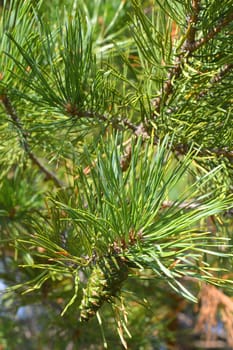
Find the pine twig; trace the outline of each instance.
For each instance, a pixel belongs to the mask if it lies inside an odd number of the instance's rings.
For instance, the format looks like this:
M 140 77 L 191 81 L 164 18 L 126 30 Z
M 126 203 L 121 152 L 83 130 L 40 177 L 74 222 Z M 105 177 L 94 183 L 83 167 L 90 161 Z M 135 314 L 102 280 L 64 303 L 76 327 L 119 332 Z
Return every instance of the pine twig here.
M 226 64 L 220 71 L 220 72 L 211 79 L 211 83 L 216 83 L 220 82 L 223 77 L 233 68 L 233 64 Z
M 158 97 L 154 99 L 152 103 L 155 108 L 153 113 L 153 117 L 156 118 L 156 116 L 160 114 L 161 108 L 162 103 L 166 103 L 166 102 L 173 91 L 173 80 L 179 78 L 181 74 L 183 69 L 183 65 L 185 61 L 192 53 L 195 42 L 196 29 L 195 26 L 198 20 L 198 16 L 200 9 L 200 5 L 199 7 L 200 0 L 192 0 L 192 13 L 189 18 L 185 35 L 186 39 L 182 47 L 181 53 L 177 57 L 174 66 L 168 71 L 168 75 L 163 87 L 160 92 Z
M 117 117 L 108 118 L 108 116 L 107 115 L 89 111 L 78 111 L 78 109 L 74 106 L 70 106 L 70 103 L 68 109 L 66 105 L 65 107 L 66 112 L 70 115 L 75 118 L 75 117 L 79 119 L 83 118 L 96 119 L 105 122 L 113 127 L 114 129 L 119 130 L 125 129 L 125 128 L 131 131 L 137 137 L 142 137 L 143 141 L 151 137 L 150 136 L 143 124 L 144 123 L 136 124 L 132 123 L 129 119 L 125 118 Z M 155 135 L 155 139 L 158 143 L 158 139 Z
M 134 124 L 126 118 L 122 118 L 118 117 L 114 118 L 114 117 L 110 119 L 107 115 L 89 111 L 78 111 L 77 107 L 76 106 L 72 106 L 68 103 L 65 107 L 66 112 L 73 117 L 77 117 L 79 119 L 83 118 L 92 119 L 97 119 L 107 123 L 111 124 L 113 128 L 118 129 L 118 130 L 125 127 L 136 133 L 138 129 L 138 126 Z
M 205 149 L 201 152 L 204 154 L 211 152 L 213 154 L 214 154 L 219 157 L 222 156 L 226 158 L 231 162 L 233 163 L 233 150 L 223 149 L 213 148 L 215 149 L 208 150 L 207 149 L 205 153 Z
M 233 64 L 225 64 L 220 70 L 220 71 L 211 78 L 210 83 L 212 85 L 213 85 L 220 82 L 228 72 L 230 72 L 233 68 Z M 210 88 L 202 90 L 201 93 L 200 91 L 196 97 L 197 100 L 199 100 L 205 96 L 206 96 L 209 91 L 209 90 L 211 87 L 210 85 Z
M 233 10 L 229 15 L 224 18 L 213 28 L 208 32 L 206 36 L 202 37 L 202 38 L 195 42 L 191 50 L 192 52 L 198 49 L 202 46 L 207 43 L 212 39 L 226 26 L 232 21 L 233 21 Z
M 204 156 L 212 154 L 213 156 L 213 154 L 218 157 L 220 157 L 222 156 L 226 158 L 231 162 L 233 162 L 233 150 L 231 150 L 227 148 L 221 148 L 223 149 L 217 148 L 203 148 L 199 150 L 198 155 L 199 156 Z M 189 148 L 188 144 L 176 144 L 174 148 L 175 151 L 182 155 L 182 154 L 186 154 L 189 149 Z
M 198 20 L 198 17 L 200 9 L 200 0 L 192 0 L 192 13 L 189 18 L 188 23 L 187 29 L 186 40 L 183 46 L 183 49 L 191 53 L 192 49 L 193 46 L 195 42 L 196 30 L 196 24 Z
M 158 97 L 154 99 L 152 103 L 155 108 L 153 113 L 153 117 L 156 118 L 156 116 L 160 114 L 161 108 L 162 103 L 166 103 L 166 102 L 173 91 L 173 84 L 175 79 L 179 78 L 182 72 L 182 67 L 185 62 L 192 54 L 195 51 L 215 37 L 219 32 L 233 20 L 233 12 L 224 18 L 202 38 L 198 40 L 195 40 L 196 32 L 195 26 L 198 20 L 198 16 L 200 9 L 200 0 L 192 0 L 192 13 L 189 18 L 188 21 L 186 33 L 185 35 L 186 39 L 182 47 L 181 53 L 177 56 L 175 64 L 168 73 L 167 79 L 164 84 L 163 88 L 162 88 Z
M 25 152 L 31 160 L 46 176 L 46 178 L 53 181 L 57 187 L 63 187 L 65 184 L 57 178 L 55 174 L 46 168 L 31 150 L 28 140 L 28 134 L 24 129 L 22 124 L 9 98 L 6 94 L 0 96 L 0 100 L 2 103 L 7 113 L 16 127 L 21 136 L 21 145 Z

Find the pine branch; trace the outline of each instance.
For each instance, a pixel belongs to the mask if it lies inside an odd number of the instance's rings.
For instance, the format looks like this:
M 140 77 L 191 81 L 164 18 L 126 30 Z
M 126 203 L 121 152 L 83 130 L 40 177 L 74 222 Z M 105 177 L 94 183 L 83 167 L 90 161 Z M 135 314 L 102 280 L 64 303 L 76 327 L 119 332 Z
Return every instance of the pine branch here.
M 191 51 L 191 49 L 193 46 L 195 42 L 196 30 L 196 24 L 198 20 L 198 17 L 200 9 L 200 0 L 193 0 L 192 3 L 192 13 L 189 18 L 188 22 L 187 31 L 187 36 L 183 49 L 187 51 Z
M 153 114 L 153 118 L 160 114 L 162 102 L 164 105 L 173 91 L 173 84 L 175 79 L 179 78 L 183 70 L 183 65 L 185 61 L 191 54 L 195 41 L 196 30 L 195 26 L 198 20 L 198 16 L 200 9 L 199 2 L 201 1 L 197 0 L 192 0 L 192 13 L 188 20 L 186 32 L 184 36 L 186 39 L 182 47 L 181 53 L 177 56 L 175 61 L 175 65 L 169 70 L 167 78 L 158 96 L 152 103 L 155 108 Z
M 153 112 L 153 119 L 154 119 L 159 115 L 161 110 L 161 106 L 162 102 L 166 102 L 168 98 L 171 94 L 173 90 L 173 80 L 174 78 L 178 78 L 181 74 L 182 70 L 182 66 L 181 57 L 178 57 L 175 65 L 168 73 L 167 80 L 164 84 L 164 85 L 161 91 L 160 92 L 159 97 L 155 98 L 152 102 L 152 104 L 155 108 Z
M 154 99 L 152 103 L 155 108 L 153 114 L 153 118 L 160 114 L 161 109 L 161 105 L 166 103 L 169 97 L 173 92 L 174 81 L 181 76 L 183 69 L 183 65 L 187 59 L 191 56 L 193 52 L 200 48 L 202 46 L 206 44 L 212 39 L 226 26 L 233 20 L 233 12 L 224 18 L 213 28 L 207 33 L 207 35 L 198 40 L 195 40 L 196 32 L 195 26 L 198 20 L 198 16 L 200 9 L 200 0 L 192 0 L 192 13 L 189 18 L 188 21 L 186 32 L 184 36 L 186 39 L 182 47 L 181 52 L 177 57 L 174 66 L 169 70 L 168 75 L 163 87 L 160 92 L 158 97 Z M 233 65 L 229 64 L 227 70 L 227 71 L 231 69 Z M 224 69 L 222 73 L 224 75 Z M 218 80 L 212 81 L 217 82 Z M 221 75 L 218 77 L 221 78 Z
M 221 157 L 222 156 L 226 158 L 231 162 L 233 162 L 233 150 L 231 150 L 227 148 L 221 148 L 223 149 L 217 148 L 202 148 L 198 153 L 197 155 L 202 157 L 213 154 L 217 157 Z M 189 149 L 189 148 L 188 144 L 178 144 L 174 146 L 174 150 L 180 154 L 183 155 L 187 153 Z
M 202 46 L 206 44 L 212 39 L 225 27 L 232 21 L 233 21 L 233 12 L 231 12 L 231 13 L 220 21 L 215 27 L 210 30 L 206 36 L 201 38 L 200 40 L 196 41 L 190 49 L 190 51 L 194 52 L 194 51 L 198 49 Z
M 205 148 L 202 152 L 203 155 L 209 153 L 215 154 L 215 155 L 219 157 L 222 156 L 223 156 L 229 160 L 229 161 L 233 162 L 233 150 L 223 149 L 215 149 L 205 150 Z
M 220 81 L 233 67 L 233 64 L 226 64 L 220 71 L 218 74 L 211 79 L 211 83 L 216 83 Z
M 218 73 L 213 76 L 210 81 L 210 84 L 213 85 L 220 82 L 224 77 L 224 76 L 232 70 L 233 66 L 233 64 L 227 64 L 223 66 Z M 204 89 L 206 90 L 202 90 L 196 97 L 198 100 L 204 97 L 209 91 L 209 89 Z
M 109 125 L 111 122 L 112 127 L 118 130 L 120 130 L 125 127 L 129 129 L 135 133 L 137 133 L 138 129 L 138 126 L 129 121 L 128 119 L 119 117 L 110 119 L 106 115 L 94 112 L 88 111 L 78 111 L 76 107 L 70 107 L 69 105 L 69 109 L 66 105 L 66 110 L 72 117 L 76 117 L 79 119 L 84 118 L 93 119 L 97 119 L 101 121 L 107 122 Z
M 30 145 L 28 139 L 28 134 L 24 129 L 22 123 L 19 118 L 9 98 L 5 93 L 3 96 L 2 94 L 0 99 L 7 113 L 16 127 L 21 136 L 21 145 L 25 152 L 31 160 L 46 176 L 47 180 L 52 180 L 57 187 L 63 187 L 65 184 L 57 178 L 55 174 L 46 168 L 31 150 Z

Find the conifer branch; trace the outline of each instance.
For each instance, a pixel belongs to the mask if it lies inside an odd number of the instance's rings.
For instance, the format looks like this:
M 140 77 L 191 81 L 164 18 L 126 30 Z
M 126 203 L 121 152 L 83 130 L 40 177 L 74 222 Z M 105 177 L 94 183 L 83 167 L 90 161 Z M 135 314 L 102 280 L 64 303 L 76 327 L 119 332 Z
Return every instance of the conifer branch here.
M 171 94 L 173 90 L 173 82 L 174 78 L 178 78 L 180 75 L 182 71 L 182 64 L 181 57 L 179 57 L 176 59 L 176 63 L 175 65 L 168 73 L 167 80 L 166 80 L 162 89 L 160 92 L 159 96 L 152 101 L 152 103 L 155 108 L 153 112 L 153 116 L 154 120 L 160 113 L 161 107 L 162 102 L 166 102 L 168 98 Z
M 218 157 L 222 157 L 221 156 L 226 158 L 231 162 L 233 162 L 233 150 L 227 149 L 229 148 L 203 148 L 198 152 L 198 156 L 204 156 L 212 154 L 213 156 L 213 154 Z M 188 144 L 176 144 L 174 148 L 176 152 L 177 152 L 182 155 L 186 154 L 188 152 L 189 148 Z
M 222 78 L 233 68 L 233 64 L 227 64 L 223 66 L 223 67 L 218 74 L 217 74 L 211 79 L 211 83 L 216 83 L 220 81 L 221 81 Z
M 110 124 L 111 122 L 112 127 L 116 129 L 121 129 L 125 127 L 126 127 L 135 133 L 138 131 L 138 126 L 132 123 L 132 122 L 125 118 L 121 118 L 119 117 L 115 118 L 111 118 L 111 119 L 107 116 L 103 114 L 98 113 L 89 111 L 77 111 L 75 108 L 74 113 L 69 113 L 73 116 L 75 116 L 80 119 L 82 118 L 97 119 L 106 122 Z
M 186 39 L 182 48 L 181 53 L 177 56 L 175 64 L 168 73 L 167 79 L 158 97 L 154 99 L 152 103 L 155 108 L 153 113 L 153 117 L 156 118 L 156 116 L 160 114 L 161 104 L 166 102 L 173 91 L 173 83 L 175 79 L 179 78 L 182 72 L 183 64 L 191 55 L 195 51 L 207 43 L 212 39 L 226 26 L 233 20 L 233 12 L 224 18 L 213 28 L 209 31 L 207 35 L 198 40 L 195 40 L 196 32 L 195 26 L 198 20 L 198 16 L 200 9 L 200 0 L 192 0 L 192 13 L 189 18 L 188 21 L 186 33 L 185 35 Z M 227 69 L 227 71 L 231 69 L 231 63 Z M 221 79 L 221 73 L 218 78 Z M 224 75 L 224 69 L 222 73 Z M 217 80 L 211 82 L 217 82 Z
M 194 43 L 191 50 L 192 52 L 198 49 L 202 46 L 207 43 L 212 39 L 226 26 L 231 22 L 233 21 L 233 10 L 229 15 L 224 18 L 213 28 L 208 32 L 206 36 L 203 37 L 199 40 Z
M 2 95 L 1 95 L 0 99 L 7 113 L 16 127 L 18 131 L 21 136 L 21 145 L 25 152 L 34 164 L 45 174 L 47 179 L 53 181 L 57 187 L 63 187 L 64 183 L 57 178 L 55 174 L 46 168 L 31 150 L 28 140 L 28 134 L 24 129 L 22 123 L 19 118 L 9 98 L 6 94 Z
M 210 153 L 217 155 L 216 156 L 220 157 L 222 156 L 226 158 L 231 162 L 233 162 L 233 150 L 230 150 L 226 148 L 227 149 L 223 148 L 225 149 L 213 148 L 215 149 L 205 150 L 205 149 L 202 151 L 203 155 L 207 155 L 205 154 Z
M 226 147 L 222 148 L 203 148 L 198 151 L 197 156 L 204 157 L 210 155 L 214 155 L 219 158 L 219 157 L 223 157 L 228 159 L 232 164 L 233 162 L 233 148 L 232 150 Z M 181 144 L 181 143 L 173 146 L 173 148 L 174 152 L 179 153 L 177 154 L 183 155 L 187 154 L 190 149 L 190 145 L 188 143 L 186 144 Z
M 213 85 L 220 82 L 224 77 L 224 76 L 232 70 L 233 66 L 233 64 L 225 64 L 220 70 L 220 71 L 211 78 L 210 83 L 212 85 Z M 198 92 L 197 98 L 198 100 L 204 97 L 208 93 L 209 89 L 204 89 L 206 90 L 202 90 L 199 94 Z M 211 89 L 211 86 L 210 87 Z
M 210 6 L 201 0 L 175 1 L 146 1 L 132 0 L 125 8 L 126 0 L 116 0 L 118 8 L 110 2 L 87 0 L 80 2 L 64 0 L 65 10 L 56 5 L 57 1 L 45 2 L 38 8 L 25 5 L 23 1 L 5 1 L 0 13 L 3 37 L 0 50 L 5 53 L 0 69 L 2 110 L 15 136 L 13 144 L 30 164 L 29 169 L 34 169 L 38 186 L 31 186 L 28 172 L 17 171 L 21 164 L 15 164 L 15 171 L 9 177 L 3 178 L 11 164 L 9 151 L 8 133 L 3 132 L 3 171 L 0 195 L 0 215 L 2 223 L 3 271 L 2 276 L 6 281 L 6 308 L 2 311 L 7 314 L 7 305 L 17 298 L 17 306 L 29 306 L 34 313 L 32 322 L 42 320 L 44 329 L 50 329 L 50 320 L 56 318 L 52 326 L 64 339 L 57 339 L 58 348 L 74 347 L 77 342 L 82 346 L 94 348 L 99 346 L 101 332 L 104 349 L 108 347 L 106 338 L 111 338 L 116 346 L 127 348 L 126 337 L 131 337 L 129 331 L 138 312 L 147 316 L 149 327 L 154 321 L 154 313 L 148 314 L 147 308 L 152 290 L 157 292 L 151 307 L 159 313 L 166 305 L 166 312 L 160 323 L 157 345 L 180 347 L 187 343 L 187 339 L 177 339 L 173 326 L 188 303 L 185 299 L 194 302 L 198 287 L 202 289 L 199 296 L 200 306 L 196 327 L 191 316 L 190 333 L 194 329 L 202 339 L 216 324 L 219 315 L 227 333 L 229 346 L 233 346 L 233 301 L 215 288 L 208 288 L 208 283 L 224 288 L 230 293 L 232 286 L 231 261 L 232 257 L 230 223 L 233 217 L 232 191 L 233 148 L 231 143 L 230 96 L 233 63 L 230 59 L 231 9 L 228 0 L 218 8 L 218 0 L 212 0 Z M 44 130 L 43 136 L 64 160 L 58 173 L 48 161 L 48 156 L 35 145 L 42 140 L 38 133 L 35 139 L 33 129 Z M 150 326 L 144 333 L 129 342 L 132 347 L 152 347 Z M 21 332 L 23 349 L 32 340 L 27 337 L 26 328 L 31 325 L 31 319 L 22 323 L 20 312 L 14 334 Z M 87 333 L 79 334 L 73 319 L 86 321 L 96 316 L 101 329 L 96 330 L 96 322 L 81 326 Z M 116 340 L 113 327 L 105 334 L 106 322 L 111 318 L 115 322 L 120 341 Z M 30 113 L 38 117 L 32 123 L 23 112 L 24 100 L 29 102 Z M 1 330 L 3 342 L 14 347 L 14 337 L 8 342 L 8 324 Z M 56 191 L 44 202 L 45 179 Z M 42 347 L 51 347 L 51 332 L 47 331 L 41 342 Z M 130 293 L 121 293 L 121 287 L 129 277 Z M 72 177 L 70 189 L 61 177 L 61 173 Z M 132 316 L 127 317 L 126 305 L 132 305 Z M 34 306 L 42 301 L 43 307 L 38 314 Z M 103 307 L 105 303 L 109 303 L 113 313 Z M 138 335 L 145 323 L 134 330 Z M 35 331 L 35 340 L 41 339 L 40 334 Z M 52 299 L 50 311 L 45 307 Z M 155 98 L 151 108 L 149 98 Z M 58 315 L 66 317 L 63 323 Z M 131 7 L 136 13 L 130 16 Z M 133 26 L 134 36 L 129 32 Z
M 196 24 L 198 20 L 198 16 L 200 9 L 200 1 L 198 0 L 193 0 L 192 3 L 192 13 L 189 18 L 187 28 L 186 40 L 184 44 L 183 49 L 186 51 L 191 51 L 191 47 L 192 49 L 194 42 L 195 44 L 196 28 Z
M 186 39 L 182 47 L 181 53 L 177 57 L 175 61 L 175 65 L 168 71 L 168 75 L 166 80 L 160 92 L 158 98 L 154 99 L 152 103 L 155 108 L 153 114 L 153 118 L 160 114 L 161 107 L 162 103 L 166 103 L 169 97 L 173 91 L 173 85 L 174 79 L 179 78 L 182 72 L 183 68 L 184 61 L 191 55 L 192 49 L 195 44 L 195 40 L 196 30 L 195 26 L 198 20 L 198 16 L 200 9 L 199 0 L 192 0 L 192 13 L 188 20 L 186 32 L 184 36 Z

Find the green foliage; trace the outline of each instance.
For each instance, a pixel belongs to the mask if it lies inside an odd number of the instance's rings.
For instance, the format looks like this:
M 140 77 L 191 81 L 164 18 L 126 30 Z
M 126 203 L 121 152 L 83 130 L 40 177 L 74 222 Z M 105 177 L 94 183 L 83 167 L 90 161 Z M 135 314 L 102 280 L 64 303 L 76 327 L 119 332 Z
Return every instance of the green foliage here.
M 232 113 L 232 45 L 231 34 L 233 29 L 232 0 L 223 0 L 220 8 L 219 1 L 190 0 L 118 1 L 36 1 L 6 0 L 0 10 L 0 103 L 0 170 L 0 220 L 1 254 L 0 277 L 8 287 L 2 298 L 3 310 L 1 317 L 9 327 L 0 322 L 0 344 L 12 350 L 11 333 L 20 334 L 21 327 L 14 330 L 12 319 L 6 315 L 9 310 L 12 314 L 22 306 L 42 304 L 37 320 L 48 330 L 44 339 L 38 339 L 38 329 L 34 330 L 40 347 L 59 349 L 74 346 L 83 349 L 93 347 L 131 348 L 150 349 L 161 346 L 159 341 L 174 342 L 174 338 L 168 330 L 175 315 L 173 300 L 197 301 L 199 287 L 206 283 L 212 283 L 232 295 L 232 150 L 233 136 Z M 50 339 L 55 328 L 62 332 L 53 344 Z M 27 346 L 24 335 L 17 344 L 20 348 Z M 98 323 L 101 337 L 96 340 L 96 327 Z M 156 318 L 153 314 L 155 309 L 164 316 Z M 152 336 L 154 324 L 157 330 L 156 336 Z M 28 346 L 34 350 L 33 340 Z M 46 307 L 50 314 L 46 320 Z

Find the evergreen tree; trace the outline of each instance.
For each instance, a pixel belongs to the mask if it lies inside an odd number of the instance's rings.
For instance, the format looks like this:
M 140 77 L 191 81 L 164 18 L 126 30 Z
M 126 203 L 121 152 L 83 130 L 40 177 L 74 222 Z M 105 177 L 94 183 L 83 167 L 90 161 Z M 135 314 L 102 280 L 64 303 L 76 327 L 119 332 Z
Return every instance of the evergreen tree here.
M 5 349 L 163 349 L 193 349 L 209 347 L 233 348 L 232 255 L 233 168 L 232 77 L 233 0 L 130 0 L 40 1 L 4 0 L 0 10 L 0 102 L 0 167 L 0 235 L 1 255 L 0 274 L 2 286 L 0 321 L 0 348 Z M 218 325 L 224 325 L 224 335 L 218 335 Z

